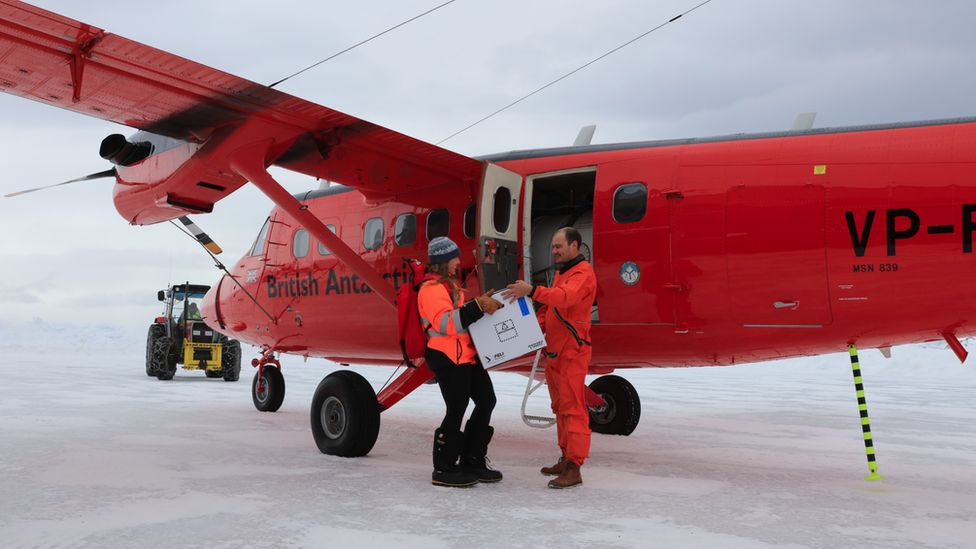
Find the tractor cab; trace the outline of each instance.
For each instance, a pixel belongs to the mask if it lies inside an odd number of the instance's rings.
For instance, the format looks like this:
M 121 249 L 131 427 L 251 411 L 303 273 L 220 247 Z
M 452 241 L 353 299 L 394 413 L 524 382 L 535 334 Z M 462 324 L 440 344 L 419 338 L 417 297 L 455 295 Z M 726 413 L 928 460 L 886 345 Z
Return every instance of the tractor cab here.
M 207 377 L 222 377 L 227 381 L 238 381 L 240 369 L 240 344 L 215 331 L 204 322 L 201 311 L 203 299 L 210 286 L 185 283 L 172 286 L 157 293 L 157 299 L 164 304 L 164 312 L 150 327 L 147 339 L 146 373 L 161 380 L 173 379 L 177 364 L 182 364 L 185 370 L 203 370 Z

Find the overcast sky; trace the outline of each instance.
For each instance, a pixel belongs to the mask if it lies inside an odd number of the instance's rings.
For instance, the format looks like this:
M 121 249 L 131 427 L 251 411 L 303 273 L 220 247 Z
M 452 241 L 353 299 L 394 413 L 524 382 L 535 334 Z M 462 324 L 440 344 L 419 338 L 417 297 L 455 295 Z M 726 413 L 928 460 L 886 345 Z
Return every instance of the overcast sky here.
M 798 112 L 817 111 L 816 127 L 852 125 L 976 115 L 976 4 L 970 1 L 844 0 L 717 0 L 449 142 L 445 146 L 468 155 L 571 144 L 580 126 L 597 124 L 596 143 L 700 136 L 787 129 Z M 284 91 L 433 143 L 548 81 L 697 4 L 699 0 L 603 0 L 597 3 L 560 0 L 461 0 L 279 86 Z M 158 309 L 154 293 L 172 281 L 215 282 L 219 274 L 197 245 L 168 224 L 132 228 L 114 211 L 110 179 L 70 186 L 0 202 L 0 320 L 147 325 Z M 170 0 L 162 3 L 38 1 L 38 5 L 129 38 L 259 82 L 268 83 L 437 4 L 441 0 L 396 0 L 348 2 Z M 126 128 L 0 93 L 0 193 L 56 182 L 110 167 L 96 155 L 102 137 Z M 225 248 L 224 261 L 231 265 L 250 244 L 272 204 L 247 185 L 196 221 Z M 293 193 L 316 185 L 309 178 L 292 174 L 281 179 Z

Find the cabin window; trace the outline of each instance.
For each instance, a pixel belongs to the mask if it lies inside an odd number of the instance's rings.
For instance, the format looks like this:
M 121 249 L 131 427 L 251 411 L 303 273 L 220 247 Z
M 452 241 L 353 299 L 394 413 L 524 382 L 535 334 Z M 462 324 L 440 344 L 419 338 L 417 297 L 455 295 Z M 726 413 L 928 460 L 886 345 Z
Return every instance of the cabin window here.
M 416 241 L 417 223 L 416 216 L 411 213 L 405 213 L 400 215 L 396 218 L 395 225 L 395 243 L 399 246 L 407 246 L 412 245 Z
M 512 200 L 511 191 L 506 187 L 500 187 L 495 191 L 493 203 L 493 225 L 496 232 L 504 234 L 508 231 L 510 223 Z
M 472 202 L 467 208 L 464 215 L 463 224 L 463 231 L 466 238 L 472 239 L 475 237 L 476 227 L 476 205 Z
M 322 242 L 318 242 L 317 248 L 319 255 L 325 256 L 331 254 L 331 252 Z M 337 234 L 335 225 L 332 224 L 328 224 L 327 227 L 333 234 Z
M 368 250 L 373 250 L 377 249 L 381 246 L 383 239 L 384 227 L 384 223 L 382 218 L 377 217 L 368 219 L 364 228 L 363 241 L 364 247 Z
M 440 236 L 448 237 L 450 217 L 447 209 L 435 209 L 428 214 L 426 228 L 426 237 L 428 241 Z
M 647 207 L 647 188 L 643 183 L 637 182 L 622 185 L 615 190 L 613 197 L 613 217 L 616 222 L 622 224 L 640 221 L 645 215 Z
M 249 255 L 254 256 L 263 253 L 265 243 L 270 225 L 270 216 L 261 228 L 249 254 Z
M 302 258 L 307 256 L 309 251 L 309 235 L 306 229 L 300 228 L 294 233 L 292 246 L 293 256 L 296 258 Z

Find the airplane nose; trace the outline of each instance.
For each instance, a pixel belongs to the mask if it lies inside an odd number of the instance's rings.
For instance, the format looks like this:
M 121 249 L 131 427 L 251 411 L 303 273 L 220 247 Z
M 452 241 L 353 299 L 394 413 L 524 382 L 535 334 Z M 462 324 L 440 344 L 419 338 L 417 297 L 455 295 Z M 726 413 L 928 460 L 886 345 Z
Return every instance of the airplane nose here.
M 226 324 L 219 298 L 220 289 L 224 281 L 225 275 L 219 282 L 208 290 L 203 299 L 201 309 L 203 320 L 211 327 L 222 332 L 227 330 Z

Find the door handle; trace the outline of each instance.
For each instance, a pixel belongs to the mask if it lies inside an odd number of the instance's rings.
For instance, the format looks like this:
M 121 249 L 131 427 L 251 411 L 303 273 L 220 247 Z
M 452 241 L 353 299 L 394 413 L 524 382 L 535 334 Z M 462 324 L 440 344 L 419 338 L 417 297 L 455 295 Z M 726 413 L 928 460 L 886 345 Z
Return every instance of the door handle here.
M 773 302 L 773 307 L 776 309 L 789 309 L 794 310 L 798 308 L 800 304 L 799 300 L 796 300 L 787 302 L 781 301 L 777 301 Z

